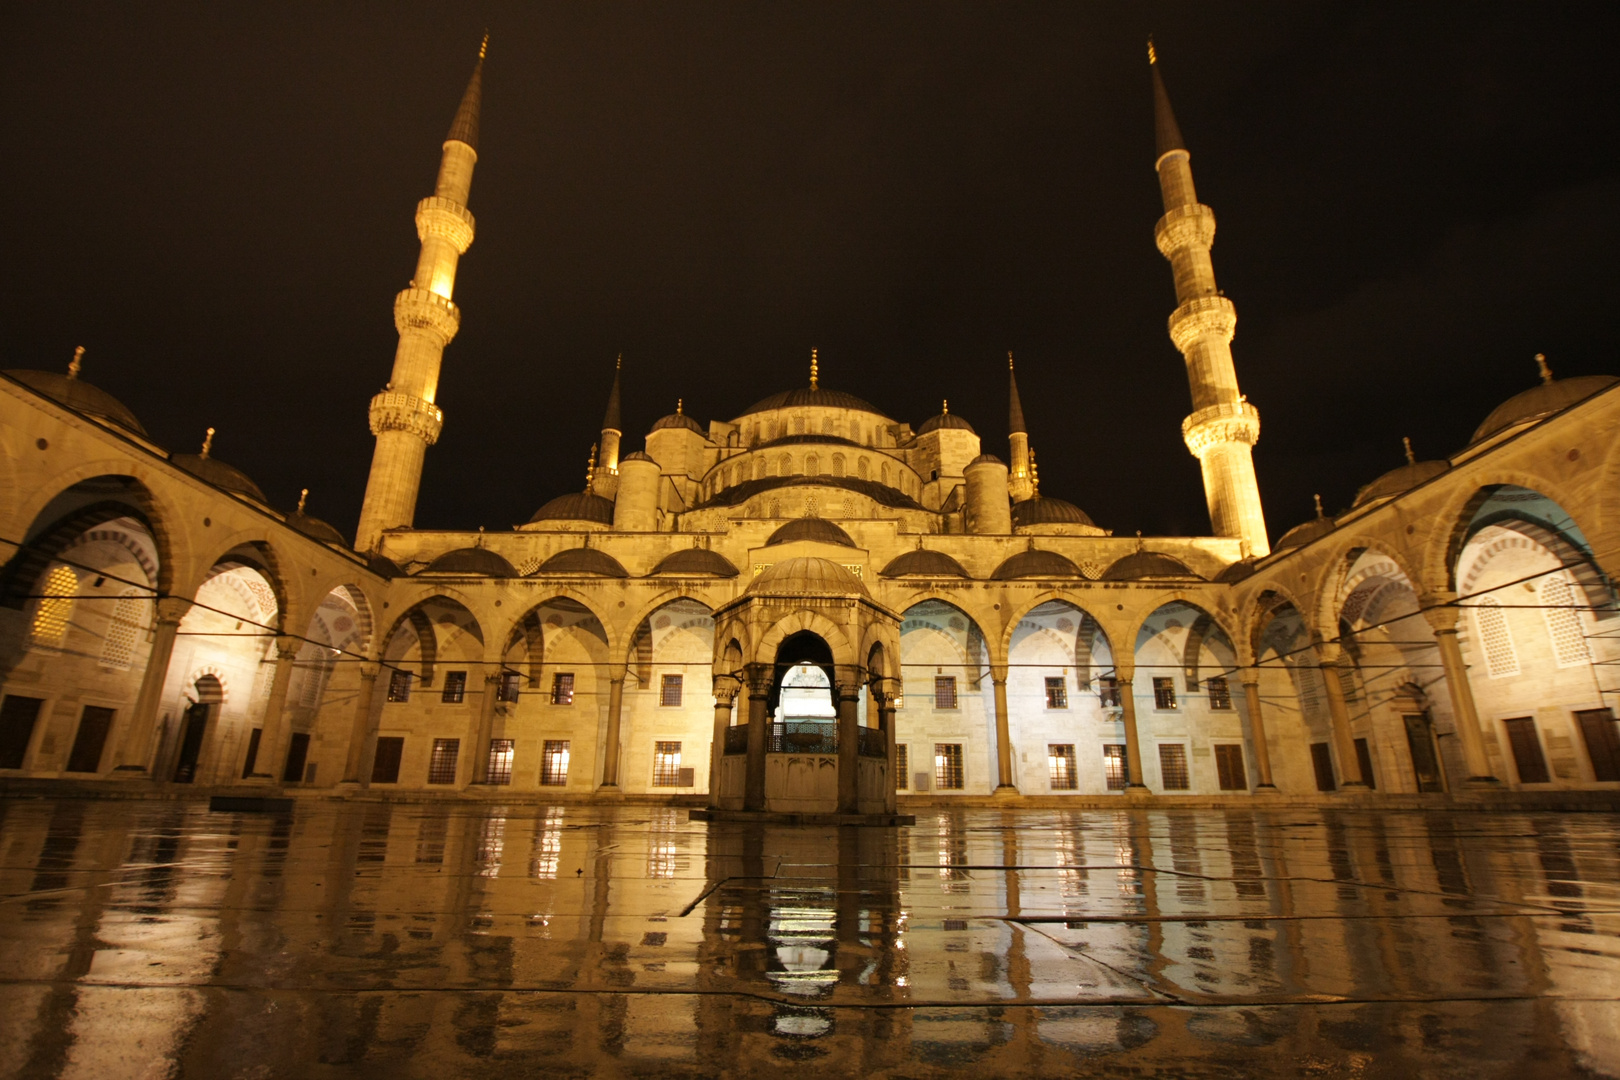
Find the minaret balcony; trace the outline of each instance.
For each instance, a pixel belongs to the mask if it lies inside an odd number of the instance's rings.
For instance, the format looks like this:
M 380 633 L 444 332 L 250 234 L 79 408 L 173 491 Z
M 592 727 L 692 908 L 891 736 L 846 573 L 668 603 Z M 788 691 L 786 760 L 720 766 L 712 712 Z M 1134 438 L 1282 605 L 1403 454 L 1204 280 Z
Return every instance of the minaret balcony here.
M 370 428 L 374 436 L 391 430 L 405 431 L 415 435 L 430 445 L 436 442 L 442 429 L 443 413 L 437 406 L 413 395 L 395 391 L 385 390 L 372 398 L 369 412 Z
M 1193 456 L 1200 459 L 1212 448 L 1220 444 L 1240 443 L 1252 446 L 1258 441 L 1260 422 L 1258 410 L 1246 401 L 1241 399 L 1237 402 L 1221 403 L 1198 410 L 1185 418 L 1182 424 L 1183 439 Z
M 441 339 L 441 344 L 449 344 L 459 329 L 459 308 L 451 301 L 431 291 L 413 286 L 402 291 L 395 297 L 394 318 L 397 331 L 402 335 L 410 330 L 426 330 L 435 334 Z
M 1212 245 L 1216 229 L 1215 217 L 1211 208 L 1201 204 L 1190 204 L 1175 208 L 1164 215 L 1155 226 L 1155 241 L 1162 255 L 1169 260 L 1176 251 L 1190 248 L 1209 249 Z
M 1193 298 L 1174 310 L 1168 320 L 1169 334 L 1177 349 L 1184 354 L 1197 342 L 1214 337 L 1228 344 L 1234 336 L 1237 318 L 1234 304 L 1223 296 L 1213 295 Z
M 475 233 L 475 220 L 470 211 L 464 206 L 450 199 L 434 196 L 421 199 L 418 205 L 415 219 L 419 240 L 425 242 L 431 235 L 448 239 L 455 247 L 459 254 L 465 254 L 473 241 Z

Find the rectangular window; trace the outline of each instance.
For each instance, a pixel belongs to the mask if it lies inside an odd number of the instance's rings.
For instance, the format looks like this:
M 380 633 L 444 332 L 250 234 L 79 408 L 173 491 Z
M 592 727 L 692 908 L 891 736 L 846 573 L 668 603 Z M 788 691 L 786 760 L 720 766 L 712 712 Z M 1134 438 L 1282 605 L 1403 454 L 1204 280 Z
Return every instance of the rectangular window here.
M 507 671 L 501 673 L 497 693 L 497 701 L 501 703 L 515 703 L 519 701 L 521 677 L 520 673 Z
M 105 744 L 114 716 L 114 709 L 87 705 L 83 710 L 79 727 L 67 763 L 66 772 L 98 773 Z
M 1173 677 L 1153 677 L 1152 682 L 1154 694 L 1155 708 L 1162 710 L 1173 710 L 1177 708 L 1177 702 Z
M 661 677 L 660 694 L 660 707 L 678 707 L 682 704 L 683 676 L 679 674 L 666 674 Z
M 554 705 L 572 705 L 574 696 L 574 674 L 569 672 L 559 672 L 554 674 L 550 701 Z
M 387 696 L 387 702 L 408 702 L 410 698 L 412 678 L 412 672 L 398 669 L 391 671 Z
M 957 695 L 956 678 L 952 676 L 935 676 L 935 709 L 957 709 Z
M 1107 676 L 1098 678 L 1098 689 L 1100 704 L 1104 707 L 1117 707 L 1121 704 L 1119 686 L 1117 677 Z
M 935 787 L 941 790 L 958 790 L 964 787 L 962 744 L 935 744 Z M 954 692 L 954 679 L 950 679 L 953 685 Z
M 371 779 L 372 783 L 394 784 L 398 782 L 402 759 L 404 738 L 400 736 L 379 736 L 377 742 Z
M 652 785 L 660 787 L 678 787 L 681 755 L 681 743 L 677 741 L 660 741 L 655 743 Z
M 456 780 L 456 772 L 459 753 L 459 739 L 441 739 L 434 739 L 427 780 L 428 784 L 454 784 Z
M 1607 708 L 1575 712 L 1576 718 L 1582 733 L 1593 769 L 1594 781 L 1605 782 L 1620 780 L 1620 736 L 1612 712 Z
M 0 768 L 22 769 L 33 730 L 43 704 L 43 699 L 8 694 L 0 705 Z
M 1051 709 L 1064 709 L 1068 708 L 1066 677 L 1045 677 L 1046 708 Z
M 492 739 L 490 743 L 486 771 L 485 782 L 494 785 L 510 785 L 512 778 L 514 751 L 514 739 Z
M 570 756 L 570 740 L 544 740 L 543 747 L 540 780 L 542 786 L 565 786 L 567 782 Z
M 291 736 L 287 759 L 284 764 L 282 775 L 282 783 L 296 783 L 302 781 L 309 749 L 310 737 L 309 733 L 295 733 Z
M 1367 738 L 1357 738 L 1353 740 L 1363 782 L 1371 789 L 1376 789 L 1377 785 L 1374 773 L 1369 744 Z
M 908 747 L 904 744 L 897 744 L 895 748 L 895 784 L 897 790 L 908 790 L 908 771 L 909 767 L 908 756 Z
M 1106 790 L 1117 791 L 1125 790 L 1129 782 L 1128 764 L 1125 744 L 1103 744 L 1105 783 Z
M 1205 681 L 1209 699 L 1209 705 L 1212 710 L 1232 710 L 1232 705 L 1229 685 L 1226 677 L 1213 677 Z
M 446 673 L 442 694 L 442 703 L 463 703 L 465 696 L 465 690 L 467 679 L 467 671 L 451 671 Z
M 253 775 L 262 738 L 262 728 L 252 728 L 250 735 L 241 778 L 247 778 Z
M 1050 789 L 1056 791 L 1069 791 L 1076 790 L 1078 786 L 1075 750 L 1073 744 L 1049 744 L 1048 751 Z
M 1533 718 L 1523 717 L 1504 721 L 1521 784 L 1547 783 L 1550 779 Z
M 1311 743 L 1311 751 L 1317 789 L 1324 792 L 1330 792 L 1336 790 L 1335 776 L 1329 747 L 1326 742 Z
M 1159 744 L 1162 787 L 1167 791 L 1184 791 L 1190 789 L 1190 780 L 1188 768 L 1186 748 L 1184 744 Z
M 1243 750 L 1242 746 L 1237 744 L 1219 744 L 1214 747 L 1214 752 L 1220 791 L 1248 791 Z

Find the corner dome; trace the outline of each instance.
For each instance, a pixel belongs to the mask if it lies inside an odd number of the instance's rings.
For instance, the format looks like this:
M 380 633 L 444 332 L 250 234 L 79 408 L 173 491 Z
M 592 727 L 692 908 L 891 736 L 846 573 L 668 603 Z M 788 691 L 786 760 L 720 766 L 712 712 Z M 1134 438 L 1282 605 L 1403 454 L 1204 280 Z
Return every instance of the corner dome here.
M 613 501 L 589 492 L 576 492 L 555 498 L 546 503 L 530 518 L 530 524 L 546 521 L 586 521 L 610 526 L 613 521 Z
M 1335 520 L 1330 517 L 1319 517 L 1294 527 L 1283 534 L 1274 547 L 1274 552 L 1303 546 L 1333 531 L 1336 526 Z
M 295 511 L 285 517 L 286 524 L 301 533 L 319 541 L 347 546 L 347 541 L 336 528 L 321 520 Z
M 1194 578 L 1202 580 L 1200 576 L 1180 561 L 1166 554 L 1143 550 L 1123 557 L 1108 567 L 1099 578 L 1105 581 L 1124 581 L 1159 578 Z
M 706 574 L 729 578 L 738 576 L 739 570 L 725 558 L 712 550 L 700 548 L 690 548 L 674 552 L 663 558 L 652 570 L 652 575 L 683 575 Z
M 138 435 L 146 436 L 145 429 L 130 410 L 110 394 L 82 380 L 51 372 L 32 370 L 7 370 L 5 374 L 40 394 L 74 411 L 108 422 Z
M 1513 396 L 1493 410 L 1474 433 L 1470 443 L 1477 443 L 1514 427 L 1547 417 L 1620 382 L 1620 378 L 1604 375 L 1592 375 L 1550 380 Z
M 881 416 L 886 416 L 867 402 L 849 393 L 821 388 L 801 388 L 772 395 L 756 403 L 744 412 L 743 416 L 789 407 L 823 407 L 840 408 L 866 412 Z
M 1451 467 L 1448 461 L 1433 460 L 1409 463 L 1387 472 L 1359 490 L 1352 507 L 1359 507 L 1378 499 L 1399 496 L 1448 471 Z
M 707 433 L 703 427 L 690 417 L 678 412 L 664 416 L 654 423 L 650 430 L 654 431 L 684 428 L 706 437 Z
M 1224 584 L 1235 584 L 1247 579 L 1255 573 L 1257 568 L 1256 561 L 1253 557 L 1246 557 L 1223 568 L 1213 580 L 1217 583 Z
M 175 454 L 170 457 L 170 463 L 218 488 L 248 497 L 262 504 L 268 504 L 264 494 L 252 480 L 239 470 L 213 457 L 206 457 L 196 454 Z
M 1094 522 L 1075 505 L 1064 500 L 1041 496 L 1015 503 L 1011 509 L 1014 527 L 1044 524 L 1071 524 L 1095 527 Z
M 366 556 L 366 563 L 369 570 L 374 574 L 385 579 L 391 579 L 404 576 L 404 570 L 389 557 L 376 553 Z
M 777 529 L 766 541 L 765 547 L 799 541 L 804 541 L 831 544 L 852 548 L 858 547 L 846 531 L 829 520 L 817 517 L 806 517 L 793 520 Z
M 453 550 L 440 555 L 431 561 L 421 573 L 443 573 L 470 574 L 497 577 L 519 577 L 515 568 L 501 555 L 480 546 Z
M 972 434 L 976 434 L 970 423 L 959 415 L 942 412 L 923 423 L 917 431 L 919 436 L 938 430 L 964 430 Z
M 1066 557 L 1056 552 L 1035 549 L 1013 555 L 1000 564 L 991 575 L 993 580 L 1009 580 L 1021 578 L 1042 577 L 1081 576 L 1077 565 Z
M 627 571 L 615 558 L 596 548 L 574 548 L 559 552 L 546 559 L 535 572 L 543 574 L 586 574 L 617 578 L 629 577 Z
M 886 577 L 895 577 L 912 575 L 935 577 L 951 576 L 965 578 L 970 576 L 962 565 L 952 557 L 942 552 L 924 549 L 916 549 L 902 554 L 891 561 L 879 574 Z
M 972 467 L 984 464 L 990 464 L 1005 467 L 1005 463 L 995 456 L 991 454 L 986 453 L 980 455 L 971 461 L 967 467 Z
M 817 557 L 798 557 L 777 562 L 766 568 L 745 589 L 746 594 L 781 596 L 869 595 L 863 583 L 847 568 L 831 560 Z

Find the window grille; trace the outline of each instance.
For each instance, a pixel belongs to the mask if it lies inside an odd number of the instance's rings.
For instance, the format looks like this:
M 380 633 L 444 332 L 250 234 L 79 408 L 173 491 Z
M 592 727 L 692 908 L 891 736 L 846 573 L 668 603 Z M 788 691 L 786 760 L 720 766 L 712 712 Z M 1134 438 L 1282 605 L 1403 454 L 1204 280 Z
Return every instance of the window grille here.
M 515 703 L 519 702 L 521 677 L 519 672 L 503 671 L 500 675 L 497 697 L 497 701 L 503 703 Z
M 844 477 L 846 469 L 846 460 L 843 454 L 834 454 L 832 458 L 832 475 L 835 477 Z
M 964 787 L 962 748 L 961 744 L 935 744 L 935 787 L 942 790 L 958 790 Z
M 143 626 L 145 613 L 145 602 L 137 590 L 129 589 L 124 592 L 115 604 L 104 640 L 99 662 L 101 666 L 126 670 L 131 667 L 135 648 Z
M 1075 750 L 1073 744 L 1050 744 L 1048 750 L 1050 789 L 1056 791 L 1076 790 L 1078 785 Z
M 464 702 L 467 677 L 467 671 L 451 671 L 446 673 L 445 680 L 441 695 L 443 703 L 460 703 Z
M 569 705 L 573 703 L 574 695 L 574 674 L 569 672 L 559 672 L 554 674 L 550 701 L 554 705 Z
M 565 786 L 567 782 L 570 754 L 570 740 L 544 740 L 543 747 L 540 780 L 542 786 Z
M 400 736 L 380 736 L 377 740 L 371 779 L 371 783 L 397 783 L 402 760 L 404 738 Z
M 1212 677 L 1206 681 L 1210 709 L 1215 710 L 1232 710 L 1232 705 L 1229 684 L 1225 677 Z
M 1182 791 L 1190 789 L 1190 781 L 1185 744 L 1177 743 L 1165 743 L 1159 745 L 1162 786 L 1166 791 Z
M 683 676 L 679 674 L 664 674 L 661 679 L 660 698 L 660 706 L 667 707 L 678 707 L 682 704 L 683 684 Z
M 869 463 L 867 458 L 863 457 L 858 460 L 858 475 L 859 479 L 865 480 L 869 478 Z
M 1243 746 L 1237 744 L 1217 744 L 1214 749 L 1219 788 L 1224 791 L 1248 791 Z
M 818 455 L 812 454 L 808 454 L 805 460 L 805 471 L 807 475 L 814 476 L 820 475 L 820 463 Z
M 1045 686 L 1046 708 L 1051 709 L 1064 709 L 1068 708 L 1066 681 L 1065 677 L 1045 677 Z
M 1165 710 L 1173 710 L 1178 707 L 1173 678 L 1169 677 L 1153 677 L 1152 682 L 1156 709 Z
M 1561 577 L 1550 577 L 1544 580 L 1540 590 L 1540 598 L 1558 665 L 1564 667 L 1589 661 L 1590 653 L 1576 606 L 1575 595 L 1568 582 Z
M 1107 790 L 1117 791 L 1125 789 L 1129 782 L 1128 764 L 1125 744 L 1104 744 L 1102 748 L 1104 763 L 1105 786 Z
M 652 786 L 665 787 L 679 786 L 679 779 L 681 755 L 681 743 L 677 741 L 660 741 L 655 744 Z
M 956 680 L 955 676 L 935 676 L 935 709 L 956 709 L 958 706 Z
M 1519 674 L 1519 666 L 1506 617 L 1495 597 L 1485 597 L 1476 602 L 1475 615 L 1481 642 L 1485 654 L 1488 676 L 1494 678 Z
M 406 702 L 410 700 L 412 677 L 412 672 L 396 669 L 391 672 L 387 696 L 387 702 Z
M 78 578 L 72 568 L 58 564 L 45 576 L 40 589 L 41 595 L 32 625 L 31 638 L 33 645 L 48 649 L 59 649 L 65 642 L 74 604 L 74 596 L 78 589 Z
M 1117 677 L 1107 676 L 1098 678 L 1098 691 L 1100 704 L 1105 707 L 1120 707 L 1120 690 Z
M 793 474 L 793 465 L 791 456 L 787 454 L 781 454 L 778 460 L 778 475 L 786 477 Z
M 455 784 L 457 760 L 459 755 L 459 739 L 434 739 L 427 782 L 431 784 Z
M 486 783 L 498 785 L 510 785 L 512 778 L 514 751 L 514 739 L 492 739 L 490 743 L 486 774 Z
M 904 744 L 897 744 L 895 748 L 895 785 L 897 790 L 908 790 L 909 776 L 908 747 Z

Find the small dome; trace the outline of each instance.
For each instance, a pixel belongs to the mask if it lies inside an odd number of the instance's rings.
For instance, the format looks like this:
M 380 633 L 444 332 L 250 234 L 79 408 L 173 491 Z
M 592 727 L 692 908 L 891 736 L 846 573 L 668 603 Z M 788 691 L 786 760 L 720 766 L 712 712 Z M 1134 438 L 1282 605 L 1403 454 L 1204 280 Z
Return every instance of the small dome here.
M 1075 505 L 1064 500 L 1047 497 L 1038 497 L 1015 503 L 1012 508 L 1014 527 L 1047 524 L 1071 524 L 1094 527 L 1093 521 Z
M 1471 442 L 1478 442 L 1516 426 L 1549 416 L 1616 384 L 1620 379 L 1614 376 L 1594 375 L 1550 380 L 1512 397 L 1494 409 L 1474 433 Z
M 995 456 L 987 453 L 980 455 L 971 461 L 967 467 L 972 467 L 984 464 L 988 464 L 1006 467 L 1004 462 Z
M 298 512 L 286 516 L 286 524 L 303 534 L 317 540 L 347 546 L 347 541 L 336 528 L 321 520 Z
M 750 583 L 745 591 L 749 594 L 783 596 L 868 595 L 865 585 L 849 569 L 831 560 L 815 557 L 799 557 L 781 561 L 769 566 Z
M 613 521 L 613 501 L 589 492 L 576 492 L 552 499 L 541 507 L 530 519 L 531 524 L 543 521 L 586 521 L 610 526 Z
M 1040 550 L 1029 550 L 1009 557 L 992 574 L 993 580 L 1009 580 L 1021 578 L 1043 577 L 1080 576 L 1080 570 L 1070 559 L 1056 552 Z
M 501 555 L 482 547 L 471 547 L 449 551 L 433 559 L 421 573 L 442 573 L 467 574 L 497 577 L 519 577 L 516 569 Z
M 1166 554 L 1143 550 L 1126 556 L 1118 560 L 1106 569 L 1099 579 L 1106 581 L 1121 581 L 1157 578 L 1199 578 L 1197 574 L 1180 561 Z
M 617 560 L 604 552 L 594 548 L 574 548 L 555 553 L 543 563 L 536 572 L 543 574 L 586 574 L 617 578 L 624 578 L 628 576 L 627 572 Z
M 387 557 L 380 554 L 373 553 L 366 557 L 368 569 L 376 575 L 385 579 L 390 579 L 404 576 L 404 570 L 396 563 Z
M 964 430 L 972 434 L 976 434 L 970 423 L 958 415 L 944 412 L 925 421 L 917 431 L 918 436 L 937 430 L 945 429 L 954 430 Z
M 708 435 L 706 430 L 692 418 L 681 413 L 667 415 L 661 418 L 652 425 L 651 431 L 684 428 L 704 436 Z
M 959 562 L 945 553 L 926 549 L 917 549 L 903 554 L 895 558 L 880 572 L 883 577 L 895 577 L 913 575 L 935 577 L 951 576 L 965 578 L 970 576 Z
M 775 394 L 758 402 L 744 412 L 744 416 L 762 412 L 791 407 L 826 407 L 848 409 L 884 416 L 866 401 L 845 392 L 820 388 L 814 389 L 802 388 Z
M 674 552 L 663 559 L 653 568 L 652 575 L 683 575 L 706 574 L 729 578 L 738 576 L 739 570 L 722 556 L 708 549 L 691 548 Z
M 1422 461 L 1409 463 L 1386 473 L 1361 489 L 1354 500 L 1353 506 L 1358 507 L 1377 499 L 1398 496 L 1448 471 L 1451 466 L 1447 461 Z
M 204 457 L 194 454 L 175 454 L 170 457 L 170 463 L 220 489 L 247 496 L 262 504 L 267 502 L 261 490 L 252 480 L 239 470 L 213 457 Z
M 798 541 L 816 542 L 853 548 L 857 546 L 850 536 L 840 527 L 828 520 L 816 517 L 804 517 L 789 522 L 776 530 L 765 543 L 766 547 Z
M 8 370 L 5 374 L 40 394 L 74 411 L 106 421 L 142 436 L 146 435 L 144 428 L 130 410 L 110 394 L 82 380 L 53 372 L 30 370 Z
M 1253 575 L 1256 570 L 1256 560 L 1250 556 L 1233 563 L 1221 570 L 1213 580 L 1218 583 L 1225 584 L 1235 584 L 1244 580 Z
M 621 466 L 624 462 L 637 461 L 643 461 L 656 464 L 653 458 L 644 452 L 640 451 L 636 451 L 625 456 L 620 459 Z
M 1332 517 L 1318 517 L 1286 531 L 1274 547 L 1274 551 L 1303 546 L 1333 531 L 1337 523 Z

